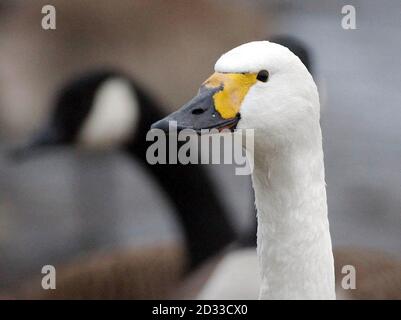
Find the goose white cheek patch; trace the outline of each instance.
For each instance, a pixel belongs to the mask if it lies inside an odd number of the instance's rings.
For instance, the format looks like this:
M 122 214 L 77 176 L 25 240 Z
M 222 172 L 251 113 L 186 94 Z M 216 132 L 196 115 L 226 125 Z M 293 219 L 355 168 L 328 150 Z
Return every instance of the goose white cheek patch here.
M 79 143 L 84 146 L 98 148 L 109 148 L 123 143 L 129 139 L 130 135 L 134 134 L 135 127 L 138 120 L 139 112 L 138 102 L 129 82 L 123 79 L 115 78 L 107 81 L 99 88 L 93 102 L 93 106 L 91 110 L 88 118 L 84 124 L 79 136 Z

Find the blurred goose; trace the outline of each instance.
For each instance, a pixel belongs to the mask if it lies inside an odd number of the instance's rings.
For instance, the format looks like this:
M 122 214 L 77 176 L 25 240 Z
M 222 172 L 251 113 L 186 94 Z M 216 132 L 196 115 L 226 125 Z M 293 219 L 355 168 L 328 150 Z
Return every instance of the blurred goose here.
M 149 144 L 146 140 L 146 135 L 151 124 L 162 117 L 163 112 L 153 99 L 134 81 L 122 73 L 114 71 L 93 71 L 80 76 L 68 83 L 58 95 L 48 123 L 27 145 L 15 152 L 15 159 L 25 159 L 58 145 L 74 145 L 90 149 L 118 148 L 126 151 L 134 160 L 142 163 L 148 172 L 158 183 L 174 207 L 186 238 L 186 248 L 166 246 L 142 250 L 143 254 L 127 253 L 128 268 L 134 268 L 136 274 L 141 274 L 142 266 L 148 265 L 148 270 L 152 270 L 152 277 L 157 279 L 156 272 L 173 273 L 164 276 L 170 285 L 179 278 L 184 270 L 188 271 L 200 265 L 207 258 L 218 252 L 235 238 L 233 229 L 227 218 L 227 212 L 214 191 L 213 184 L 203 167 L 195 165 L 149 165 L 146 159 L 146 151 Z M 158 281 L 147 281 L 145 276 L 142 281 L 144 290 L 135 293 L 135 289 L 130 290 L 129 298 L 159 298 L 165 294 L 165 287 L 158 292 L 155 286 Z M 88 262 L 81 261 L 67 267 L 65 285 L 70 287 L 74 280 L 74 275 L 79 278 L 94 266 L 93 259 Z M 109 264 L 102 263 L 105 270 L 113 269 L 112 265 L 121 265 L 113 259 L 108 258 Z M 57 290 L 57 297 L 77 297 L 70 292 Z M 97 292 L 92 292 L 87 298 L 103 297 Z M 72 285 L 78 295 L 83 294 L 78 292 L 81 285 L 76 283 Z M 118 297 L 126 297 L 121 290 Z M 124 256 L 121 252 L 111 256 Z M 168 251 L 174 259 L 168 258 Z M 132 287 L 142 284 L 132 283 Z M 161 255 L 160 250 L 166 252 Z M 149 268 L 150 263 L 154 266 Z

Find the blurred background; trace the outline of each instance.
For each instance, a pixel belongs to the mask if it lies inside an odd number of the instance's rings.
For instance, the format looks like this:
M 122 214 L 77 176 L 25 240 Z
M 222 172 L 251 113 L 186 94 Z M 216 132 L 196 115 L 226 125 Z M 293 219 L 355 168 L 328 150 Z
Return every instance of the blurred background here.
M 140 164 L 130 161 L 123 152 L 81 152 L 65 147 L 17 164 L 6 157 L 8 150 L 29 138 L 47 119 L 57 91 L 71 77 L 94 68 L 113 67 L 123 70 L 149 91 L 166 112 L 175 110 L 195 94 L 199 86 L 213 71 L 214 63 L 222 53 L 244 42 L 269 38 L 278 35 L 290 35 L 302 41 L 310 52 L 315 78 L 321 93 L 322 115 L 329 215 L 334 246 L 359 246 L 375 248 L 401 256 L 401 92 L 401 65 L 399 61 L 401 46 L 401 3 L 397 1 L 352 0 L 356 10 L 356 30 L 344 30 L 341 26 L 341 9 L 348 1 L 219 1 L 141 0 L 98 1 L 51 0 L 57 11 L 57 29 L 46 31 L 41 28 L 41 7 L 50 1 L 1 0 L 0 6 L 0 291 L 4 292 L 38 276 L 43 265 L 62 265 L 94 252 L 183 242 L 182 229 L 174 215 L 174 208 L 155 181 L 145 172 Z M 208 165 L 208 170 L 223 202 L 238 235 L 253 224 L 250 178 L 235 176 L 231 165 Z

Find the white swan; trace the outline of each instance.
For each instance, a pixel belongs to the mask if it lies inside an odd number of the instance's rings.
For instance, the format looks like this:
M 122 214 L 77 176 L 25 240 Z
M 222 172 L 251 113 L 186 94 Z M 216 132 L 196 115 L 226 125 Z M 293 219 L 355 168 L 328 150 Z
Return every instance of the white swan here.
M 319 98 L 316 86 L 311 76 L 299 59 L 285 47 L 266 41 L 258 41 L 242 45 L 224 54 L 215 65 L 215 73 L 204 84 L 196 97 L 178 111 L 156 123 L 153 127 L 167 131 L 169 121 L 176 120 L 179 128 L 192 128 L 196 130 L 213 127 L 218 128 L 226 127 L 255 130 L 255 144 L 253 150 L 248 150 L 254 157 L 255 168 L 252 177 L 255 192 L 258 222 L 258 244 L 257 248 L 261 275 L 261 285 L 259 297 L 263 299 L 335 299 L 334 266 L 327 211 L 321 131 L 319 122 L 320 114 Z

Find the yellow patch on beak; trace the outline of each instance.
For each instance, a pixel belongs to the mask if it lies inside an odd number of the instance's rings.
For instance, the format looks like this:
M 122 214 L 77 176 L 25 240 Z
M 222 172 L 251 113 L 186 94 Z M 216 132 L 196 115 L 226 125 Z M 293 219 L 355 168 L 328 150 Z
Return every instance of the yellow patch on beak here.
M 227 119 L 234 118 L 239 113 L 242 102 L 251 87 L 257 80 L 257 74 L 253 73 L 214 73 L 211 77 L 206 80 L 203 85 L 208 88 L 216 88 L 222 86 L 222 90 L 215 93 L 213 97 L 216 111 L 217 110 L 222 118 Z

